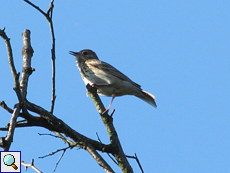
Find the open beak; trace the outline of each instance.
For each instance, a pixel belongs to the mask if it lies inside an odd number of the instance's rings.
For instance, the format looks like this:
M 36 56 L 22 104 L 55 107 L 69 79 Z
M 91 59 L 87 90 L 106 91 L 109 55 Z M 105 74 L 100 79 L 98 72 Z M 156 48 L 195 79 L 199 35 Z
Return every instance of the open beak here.
M 78 56 L 79 54 L 79 52 L 75 52 L 71 51 L 69 53 L 74 56 Z

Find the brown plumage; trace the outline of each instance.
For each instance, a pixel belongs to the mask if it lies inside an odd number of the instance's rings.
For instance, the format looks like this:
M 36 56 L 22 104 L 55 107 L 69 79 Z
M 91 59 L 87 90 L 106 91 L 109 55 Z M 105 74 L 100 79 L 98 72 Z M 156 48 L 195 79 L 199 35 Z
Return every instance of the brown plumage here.
M 70 51 L 70 54 L 75 56 L 77 65 L 80 71 L 81 76 L 85 84 L 85 85 L 90 84 L 91 86 L 93 85 L 97 87 L 97 91 L 99 95 L 108 96 L 112 96 L 112 100 L 107 110 L 108 111 L 112 103 L 113 99 L 117 96 L 129 95 L 133 95 L 143 100 L 151 105 L 155 107 L 157 107 L 156 103 L 155 102 L 155 96 L 141 89 L 141 86 L 134 82 L 121 72 L 109 64 L 105 62 L 99 60 L 97 56 L 94 51 L 87 49 L 85 49 L 79 52 L 74 52 Z

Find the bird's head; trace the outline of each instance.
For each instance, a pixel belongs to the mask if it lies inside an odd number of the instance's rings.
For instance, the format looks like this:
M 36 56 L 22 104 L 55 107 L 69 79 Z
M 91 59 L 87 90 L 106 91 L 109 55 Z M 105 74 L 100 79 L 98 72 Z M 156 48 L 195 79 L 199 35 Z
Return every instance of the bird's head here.
M 81 52 L 76 52 L 70 51 L 70 54 L 75 56 L 77 61 L 79 62 L 80 61 L 85 61 L 89 59 L 98 59 L 97 55 L 96 54 L 96 53 L 89 49 L 85 49 L 83 50 L 79 51 Z

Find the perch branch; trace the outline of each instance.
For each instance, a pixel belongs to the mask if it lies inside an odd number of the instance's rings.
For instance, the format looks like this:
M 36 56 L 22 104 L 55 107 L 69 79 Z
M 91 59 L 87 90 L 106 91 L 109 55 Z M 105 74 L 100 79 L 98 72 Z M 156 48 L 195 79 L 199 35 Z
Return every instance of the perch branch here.
M 113 120 L 112 116 L 108 115 L 107 113 L 103 113 L 105 110 L 105 108 L 99 97 L 97 93 L 97 89 L 94 87 L 92 87 L 88 84 L 86 87 L 90 96 L 92 99 L 99 113 L 100 114 L 104 124 L 110 137 L 110 140 L 113 150 L 112 154 L 116 159 L 118 163 L 119 166 L 123 172 L 127 172 L 131 173 L 133 172 L 132 168 L 129 163 L 124 153 L 119 140 L 117 133 L 113 124 Z

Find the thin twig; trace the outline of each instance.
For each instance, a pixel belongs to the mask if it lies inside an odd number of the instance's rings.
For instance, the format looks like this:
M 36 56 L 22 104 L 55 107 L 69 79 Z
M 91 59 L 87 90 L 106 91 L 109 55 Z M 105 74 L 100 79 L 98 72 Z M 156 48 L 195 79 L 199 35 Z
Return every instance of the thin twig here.
M 56 138 L 60 138 L 61 137 L 51 134 L 42 134 L 38 133 L 40 136 L 45 135 L 51 136 Z
M 117 161 L 108 153 L 107 154 L 113 162 L 117 165 L 118 165 Z M 100 143 L 102 143 L 102 142 L 99 137 L 98 133 L 96 132 L 97 137 Z
M 0 106 L 4 108 L 5 110 L 12 114 L 13 113 L 13 109 L 9 108 L 5 102 L 3 100 L 1 103 L 0 101 Z
M 72 141 L 69 139 L 68 139 L 62 135 L 62 134 L 58 132 L 54 132 L 57 136 L 58 137 L 62 139 L 66 144 L 67 142 L 70 148 L 71 149 L 77 145 L 77 143 Z
M 115 111 L 115 110 L 114 108 L 110 116 L 112 117 Z
M 76 146 L 76 145 L 77 144 L 72 141 L 66 138 L 58 132 L 53 132 L 58 135 L 48 134 L 42 134 L 38 133 L 40 136 L 45 135 L 52 136 L 53 137 L 62 139 L 65 143 L 69 143 L 68 144 L 70 148 L 70 149 Z
M 30 167 L 36 171 L 36 172 L 41 173 L 43 172 L 41 171 L 37 168 L 34 166 L 34 159 L 31 160 L 33 161 L 29 164 L 28 164 L 23 161 L 21 161 L 21 165 L 25 166 L 25 170 L 27 170 L 28 167 Z
M 13 76 L 17 76 L 17 72 L 15 67 L 14 64 L 12 50 L 10 42 L 10 37 L 9 39 L 5 32 L 5 28 L 2 29 L 4 30 L 0 30 L 0 36 L 4 39 L 6 43 L 7 49 L 9 60 L 10 67 L 12 72 Z
M 51 156 L 61 151 L 66 150 L 71 147 L 68 147 L 70 146 L 63 148 L 62 149 L 58 149 L 55 151 L 44 156 L 38 157 L 41 158 L 42 158 L 42 159 L 46 157 Z
M 33 3 L 28 0 L 23 0 L 26 2 L 36 9 L 45 16 L 47 20 L 49 23 L 51 32 L 52 42 L 52 47 L 51 52 L 52 58 L 52 94 L 51 107 L 51 111 L 49 112 L 53 113 L 54 109 L 54 106 L 56 97 L 55 90 L 56 92 L 55 86 L 56 72 L 55 74 L 56 68 L 55 61 L 56 57 L 55 52 L 55 40 L 54 29 L 52 20 L 52 16 L 54 5 L 54 0 L 51 0 L 50 6 L 49 7 L 46 13 L 37 6 L 33 4 Z
M 86 149 L 89 153 L 97 162 L 105 171 L 105 172 L 110 173 L 115 173 L 108 163 L 102 158 L 102 157 L 91 144 L 88 144 L 86 148 Z
M 55 74 L 56 70 L 55 59 L 56 59 L 55 50 L 55 38 L 53 25 L 52 18 L 52 14 L 54 6 L 54 4 L 53 6 L 54 0 L 52 0 L 50 4 L 50 6 L 47 12 L 48 15 L 49 13 L 49 18 L 51 19 L 48 19 L 50 26 L 51 33 L 52 39 L 52 47 L 51 51 L 52 57 L 52 99 L 51 103 L 52 101 L 51 108 L 51 113 L 53 113 L 54 109 L 54 105 L 56 97 L 55 90 L 56 87 L 55 86 L 56 72 Z
M 23 0 L 32 6 L 40 12 L 45 16 L 46 16 L 46 13 L 41 10 L 40 8 L 29 1 L 27 0 Z
M 58 161 L 56 164 L 55 168 L 54 169 L 53 171 L 54 173 L 59 163 L 64 155 L 65 151 L 66 153 L 66 148 L 64 151 L 63 149 L 63 152 Z
M 5 28 L 2 29 L 4 30 L 0 30 L 0 35 L 4 40 L 6 44 L 8 55 L 8 59 L 11 70 L 13 76 L 14 82 L 14 89 L 17 95 L 19 102 L 22 105 L 20 105 L 22 108 L 24 112 L 26 112 L 26 108 L 24 104 L 23 103 L 23 98 L 20 90 L 20 86 L 19 79 L 20 73 L 17 73 L 14 63 L 12 50 L 10 42 L 10 38 L 6 35 L 5 30 Z
M 126 155 L 127 158 L 132 158 L 136 160 L 142 173 L 144 173 L 143 169 L 137 156 L 135 152 L 134 155 L 135 156 L 128 156 Z
M 24 120 L 18 121 L 16 123 L 15 128 L 24 127 L 32 127 L 36 126 L 45 127 L 46 129 L 45 125 L 46 124 L 39 119 L 43 119 L 40 117 L 33 117 L 37 119 L 33 119 L 33 122 L 29 122 L 23 123 L 21 123 L 28 120 Z M 0 131 L 8 131 L 10 126 L 10 123 L 8 123 L 6 127 L 2 127 L 1 126 Z M 33 118 L 30 116 L 33 116 L 29 114 L 28 116 L 27 114 L 27 118 Z M 22 114 L 19 114 L 19 116 L 22 116 Z M 31 117 L 28 117 L 29 116 Z

